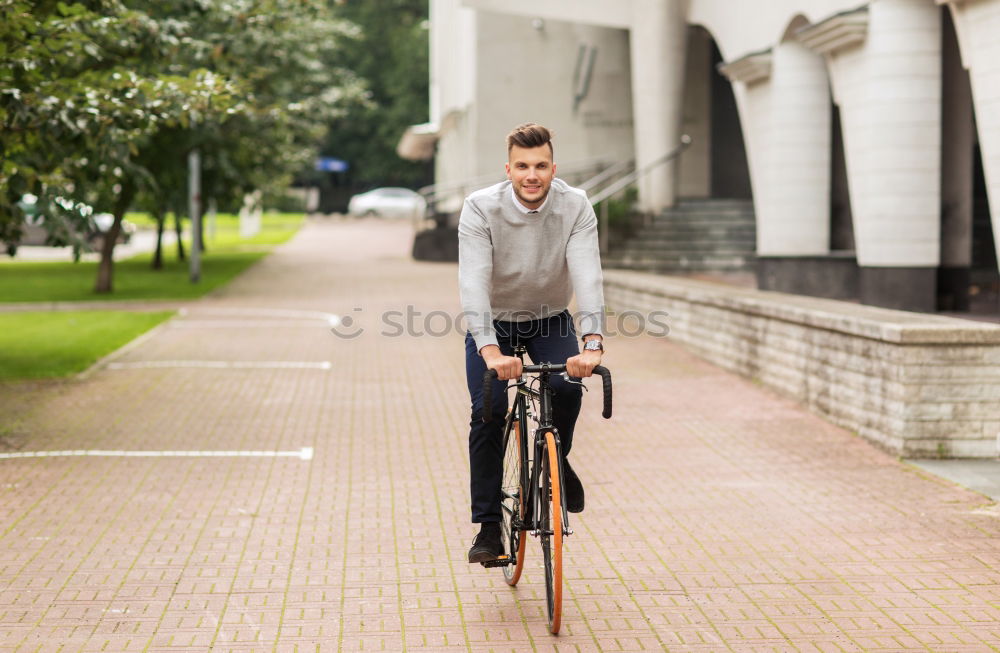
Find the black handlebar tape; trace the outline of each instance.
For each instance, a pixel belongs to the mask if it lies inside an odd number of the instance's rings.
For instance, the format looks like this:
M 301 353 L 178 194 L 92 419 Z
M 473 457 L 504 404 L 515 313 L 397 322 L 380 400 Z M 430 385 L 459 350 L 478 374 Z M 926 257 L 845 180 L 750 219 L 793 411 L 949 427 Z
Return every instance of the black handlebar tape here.
M 602 415 L 605 419 L 610 419 L 612 412 L 612 383 L 610 370 L 602 366 L 598 365 L 592 371 L 602 377 L 603 387 L 603 395 L 604 405 Z
M 482 421 L 485 423 L 490 422 L 492 418 L 492 381 L 498 378 L 498 374 L 496 370 L 492 369 L 488 369 L 484 374 L 483 379 L 483 410 Z

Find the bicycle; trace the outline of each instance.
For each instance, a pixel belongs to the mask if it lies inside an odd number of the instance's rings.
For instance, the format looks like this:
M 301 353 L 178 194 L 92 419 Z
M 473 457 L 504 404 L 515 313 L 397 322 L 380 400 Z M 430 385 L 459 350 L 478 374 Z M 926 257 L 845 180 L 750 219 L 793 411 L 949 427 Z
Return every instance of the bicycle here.
M 561 624 L 562 596 L 562 537 L 572 534 L 561 483 L 563 477 L 562 458 L 558 433 L 552 423 L 552 389 L 548 381 L 552 374 L 565 374 L 566 364 L 541 363 L 536 365 L 524 365 L 521 378 L 507 389 L 516 387 L 516 397 L 507 414 L 503 431 L 502 506 L 501 537 L 505 552 L 497 560 L 481 563 L 486 567 L 502 567 L 507 584 L 515 587 L 523 571 L 528 533 L 540 539 L 545 577 L 548 624 L 551 634 L 557 634 Z M 604 406 L 602 414 L 607 420 L 612 415 L 612 391 L 610 370 L 598 365 L 593 371 L 602 377 Z M 484 421 L 491 421 L 492 383 L 497 377 L 496 370 L 487 370 L 483 378 Z M 534 423 L 534 437 L 529 448 L 528 430 L 522 426 Z M 519 344 L 513 352 L 523 361 L 526 348 Z M 569 381 L 582 386 L 583 382 Z

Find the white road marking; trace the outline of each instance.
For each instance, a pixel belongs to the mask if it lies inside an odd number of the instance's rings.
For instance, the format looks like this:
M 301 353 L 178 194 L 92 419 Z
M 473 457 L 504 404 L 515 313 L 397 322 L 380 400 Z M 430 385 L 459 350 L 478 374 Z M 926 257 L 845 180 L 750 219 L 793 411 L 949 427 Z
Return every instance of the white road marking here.
M 316 328 L 316 321 L 310 320 L 283 320 L 271 319 L 241 320 L 237 322 L 230 320 L 220 319 L 216 320 L 184 319 L 171 322 L 170 327 L 176 329 L 224 329 L 261 328 Z M 332 327 L 337 325 L 332 322 L 328 322 Z
M 332 326 L 337 326 L 340 322 L 339 315 L 320 311 L 260 308 L 226 308 L 222 307 L 190 309 L 185 307 L 179 310 L 179 315 L 183 317 L 199 317 L 208 315 L 274 317 L 290 319 L 297 319 L 316 320 L 325 322 Z
M 311 369 L 328 370 L 332 369 L 332 363 L 328 361 L 212 361 L 190 360 L 166 360 L 158 361 L 111 362 L 107 365 L 107 369 L 113 370 L 132 369 L 167 368 L 197 368 L 220 369 Z
M 77 457 L 82 456 L 105 457 L 296 457 L 302 460 L 312 460 L 314 456 L 314 447 L 303 447 L 296 451 L 261 451 L 239 450 L 196 450 L 186 451 L 182 450 L 146 451 L 114 450 L 64 450 L 0 453 L 0 459 L 55 457 Z

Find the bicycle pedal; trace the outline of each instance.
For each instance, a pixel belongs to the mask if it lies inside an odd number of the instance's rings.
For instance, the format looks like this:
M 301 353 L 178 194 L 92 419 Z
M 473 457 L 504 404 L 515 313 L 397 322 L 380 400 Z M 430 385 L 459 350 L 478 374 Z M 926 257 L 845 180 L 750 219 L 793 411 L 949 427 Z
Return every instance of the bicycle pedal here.
M 483 562 L 479 563 L 484 567 L 489 568 L 500 567 L 512 564 L 512 560 L 510 556 L 506 555 L 503 555 L 493 560 Z

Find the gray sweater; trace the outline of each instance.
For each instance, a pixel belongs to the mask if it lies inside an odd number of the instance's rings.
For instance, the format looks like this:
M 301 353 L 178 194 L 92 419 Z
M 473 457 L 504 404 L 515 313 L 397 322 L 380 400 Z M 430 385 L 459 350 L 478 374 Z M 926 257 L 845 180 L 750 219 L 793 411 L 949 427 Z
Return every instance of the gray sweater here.
M 536 214 L 525 214 L 516 206 L 509 180 L 474 193 L 465 200 L 459 223 L 459 278 L 461 298 L 468 328 L 479 350 L 490 344 L 498 344 L 492 320 L 519 322 L 550 317 L 566 310 L 575 289 L 579 312 L 577 316 L 580 335 L 603 333 L 603 283 L 597 235 L 597 219 L 584 191 L 571 187 L 560 179 L 553 179 L 547 199 Z

